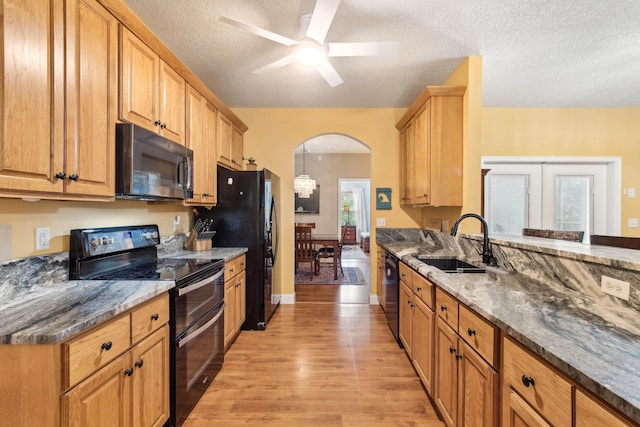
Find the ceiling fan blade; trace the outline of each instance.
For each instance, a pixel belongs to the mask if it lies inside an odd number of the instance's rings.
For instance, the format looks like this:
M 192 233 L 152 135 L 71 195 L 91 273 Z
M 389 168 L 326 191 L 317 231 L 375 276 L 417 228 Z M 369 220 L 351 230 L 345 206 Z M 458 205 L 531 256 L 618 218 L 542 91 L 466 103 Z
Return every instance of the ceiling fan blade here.
M 280 44 L 286 46 L 292 46 L 298 43 L 298 42 L 289 38 L 272 32 L 249 24 L 239 21 L 229 17 L 223 15 L 219 17 L 219 21 L 223 22 L 242 29 L 264 38 Z
M 334 87 L 344 83 L 342 79 L 337 72 L 328 61 L 324 61 L 315 67 L 317 71 L 318 71 L 331 87 Z
M 291 63 L 295 62 L 295 55 L 292 54 L 284 57 L 276 61 L 258 69 L 252 72 L 255 74 L 260 74 L 272 71 L 285 66 Z
M 341 1 L 342 0 L 317 0 L 307 32 L 307 37 L 312 39 L 321 44 L 323 43 L 334 18 L 338 7 Z
M 329 43 L 328 56 L 338 57 L 339 56 L 389 56 L 397 54 L 399 43 L 397 42 L 362 42 L 360 43 Z

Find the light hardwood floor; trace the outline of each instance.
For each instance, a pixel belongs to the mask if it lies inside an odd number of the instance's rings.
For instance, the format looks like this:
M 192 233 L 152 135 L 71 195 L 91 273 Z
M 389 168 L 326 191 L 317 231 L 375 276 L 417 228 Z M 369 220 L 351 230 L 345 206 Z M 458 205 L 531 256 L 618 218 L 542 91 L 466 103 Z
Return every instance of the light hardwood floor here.
M 265 331 L 243 331 L 226 355 L 224 366 L 183 426 L 187 427 L 280 426 L 346 427 L 419 426 L 428 427 L 443 426 L 436 413 L 406 355 L 393 338 L 380 307 L 368 304 L 369 286 L 351 286 L 352 290 L 344 292 L 338 286 L 304 285 L 302 299 L 296 286 L 296 305 L 280 305 Z M 367 301 L 353 303 L 364 293 Z M 314 298 L 313 286 L 318 288 Z

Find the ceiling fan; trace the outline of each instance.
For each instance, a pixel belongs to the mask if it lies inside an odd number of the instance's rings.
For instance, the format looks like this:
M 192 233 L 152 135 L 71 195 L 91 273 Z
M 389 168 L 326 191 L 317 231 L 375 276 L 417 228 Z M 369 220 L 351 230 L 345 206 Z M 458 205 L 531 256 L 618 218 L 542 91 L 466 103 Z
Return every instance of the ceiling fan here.
M 303 27 L 301 31 L 302 37 L 297 40 L 263 29 L 223 15 L 218 20 L 245 30 L 264 38 L 285 46 L 294 48 L 290 54 L 253 72 L 257 74 L 274 70 L 283 67 L 296 61 L 314 67 L 332 88 L 341 84 L 343 80 L 327 59 L 328 57 L 351 56 L 386 56 L 396 54 L 398 47 L 398 42 L 368 42 L 346 43 L 325 43 L 325 38 L 332 23 L 341 0 L 317 0 L 313 13 L 302 17 L 301 22 Z

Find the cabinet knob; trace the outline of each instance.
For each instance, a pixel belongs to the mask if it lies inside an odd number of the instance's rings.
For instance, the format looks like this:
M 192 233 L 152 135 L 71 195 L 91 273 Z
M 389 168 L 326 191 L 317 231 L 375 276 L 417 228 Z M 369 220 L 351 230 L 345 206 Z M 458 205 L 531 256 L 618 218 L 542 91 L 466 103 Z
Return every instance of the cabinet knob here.
M 462 355 L 458 353 L 456 353 L 455 358 L 458 360 L 462 359 Z
M 101 347 L 103 350 L 108 351 L 112 348 L 112 342 L 110 341 L 103 343 Z
M 421 292 L 423 288 L 421 287 L 417 287 L 417 291 L 420 292 Z
M 144 360 L 140 359 L 138 360 L 134 363 L 135 367 L 140 368 L 143 366 L 143 361 Z
M 455 353 L 456 351 L 455 347 L 451 346 L 449 349 L 450 353 Z
M 157 126 L 161 126 L 162 124 L 163 123 L 159 120 L 157 120 L 153 123 Z
M 202 197 L 207 197 L 210 195 L 207 193 L 202 193 Z
M 125 368 L 124 374 L 127 376 L 131 376 L 133 373 L 133 368 L 127 368 L 126 370 Z
M 525 375 L 522 375 L 522 383 L 523 383 L 525 387 L 529 387 L 530 385 L 534 385 L 535 387 L 535 383 L 533 378 Z
M 78 181 L 79 177 L 77 174 L 73 174 L 69 176 L 68 179 L 74 181 Z
M 55 177 L 58 179 L 64 179 L 66 178 L 66 174 L 64 172 L 60 172 L 55 175 Z
M 160 125 L 161 129 L 166 129 L 167 126 L 166 123 L 163 123 Z
M 440 309 L 442 310 L 440 311 L 444 311 L 443 312 L 447 310 L 447 307 L 445 305 L 441 305 Z
M 151 315 L 151 320 L 155 321 L 159 319 L 159 314 L 157 313 L 155 313 Z
M 470 328 L 469 327 L 467 331 L 469 336 L 472 336 L 476 334 L 476 331 L 474 329 Z

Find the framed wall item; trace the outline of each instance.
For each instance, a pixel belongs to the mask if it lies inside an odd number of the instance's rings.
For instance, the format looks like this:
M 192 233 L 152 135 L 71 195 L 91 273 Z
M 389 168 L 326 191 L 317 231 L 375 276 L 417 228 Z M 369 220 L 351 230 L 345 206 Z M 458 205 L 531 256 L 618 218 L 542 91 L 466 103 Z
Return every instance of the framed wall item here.
M 391 210 L 391 188 L 376 188 L 376 210 Z
M 295 194 L 294 205 L 295 213 L 319 213 L 319 201 L 320 185 L 316 185 L 316 188 L 310 196 L 309 198 L 300 198 L 296 192 Z

